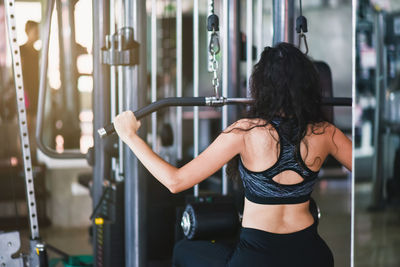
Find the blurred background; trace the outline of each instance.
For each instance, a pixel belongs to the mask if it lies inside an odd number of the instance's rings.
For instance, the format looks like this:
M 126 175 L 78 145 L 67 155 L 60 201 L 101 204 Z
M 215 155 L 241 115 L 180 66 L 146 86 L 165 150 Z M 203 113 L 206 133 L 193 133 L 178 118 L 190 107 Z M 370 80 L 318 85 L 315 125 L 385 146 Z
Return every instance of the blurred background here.
M 400 144 L 399 140 L 400 104 L 400 86 L 399 82 L 400 64 L 399 52 L 400 20 L 400 1 L 391 0 L 383 1 L 361 0 L 357 2 L 356 19 L 356 102 L 354 113 L 354 142 L 355 216 L 354 234 L 355 238 L 355 266 L 399 266 L 400 258 L 398 253 L 400 237 L 399 197 L 400 183 Z

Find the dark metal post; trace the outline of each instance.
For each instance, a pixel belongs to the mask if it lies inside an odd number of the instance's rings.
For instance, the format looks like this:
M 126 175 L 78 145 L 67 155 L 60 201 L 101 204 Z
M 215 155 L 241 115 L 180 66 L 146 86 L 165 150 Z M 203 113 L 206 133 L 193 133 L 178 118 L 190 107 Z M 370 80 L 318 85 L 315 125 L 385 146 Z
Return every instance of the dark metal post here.
M 383 201 L 383 185 L 384 181 L 383 170 L 383 165 L 382 158 L 383 160 L 382 121 L 382 117 L 384 106 L 386 76 L 385 65 L 386 55 L 384 45 L 384 15 L 381 11 L 375 14 L 375 19 L 374 28 L 376 44 L 376 57 L 375 86 L 376 101 L 374 121 L 374 149 L 375 151 L 373 159 L 373 172 L 372 176 L 373 188 L 373 197 L 371 207 L 373 209 L 382 207 Z
M 228 38 L 228 64 L 227 62 L 228 70 L 228 92 L 227 97 L 241 97 L 246 96 L 246 92 L 241 93 L 240 80 L 240 22 L 239 18 L 240 12 L 240 0 L 229 0 L 228 3 L 228 12 L 227 12 L 229 24 L 228 36 L 224 38 Z M 228 125 L 237 119 L 237 107 L 228 107 Z
M 124 149 L 125 194 L 125 262 L 126 266 L 137 267 L 146 266 L 146 208 L 145 204 L 146 196 L 146 183 L 145 170 L 136 157 L 129 149 Z M 123 73 L 125 88 L 125 108 L 131 110 L 135 110 L 146 105 L 146 91 L 147 87 L 146 70 L 146 10 L 145 1 L 133 0 L 124 0 L 124 20 L 125 26 L 133 28 L 135 40 L 139 43 L 140 54 L 139 65 L 123 67 Z M 144 123 L 139 132 L 141 137 L 145 139 L 146 131 Z
M 109 25 L 109 0 L 93 0 L 93 81 L 94 85 L 93 94 L 94 130 L 110 122 L 109 101 L 109 66 L 101 64 L 101 48 L 105 46 L 105 37 L 108 33 Z M 96 133 L 94 135 L 95 163 L 93 167 L 93 184 L 92 191 L 93 205 L 95 205 L 99 202 L 102 192 L 103 181 L 109 176 L 110 170 L 110 158 L 105 152 L 105 144 Z M 97 226 L 94 225 L 93 232 L 93 243 L 97 244 Z M 94 250 L 95 260 L 97 257 L 99 252 L 96 246 L 94 246 Z

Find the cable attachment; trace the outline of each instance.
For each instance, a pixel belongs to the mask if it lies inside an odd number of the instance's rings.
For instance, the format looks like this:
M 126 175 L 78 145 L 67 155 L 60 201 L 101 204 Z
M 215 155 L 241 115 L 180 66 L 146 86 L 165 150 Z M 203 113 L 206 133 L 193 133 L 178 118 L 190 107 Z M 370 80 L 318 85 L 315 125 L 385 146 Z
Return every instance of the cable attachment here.
M 304 54 L 307 55 L 309 51 L 308 45 L 307 41 L 306 36 L 304 33 L 300 33 L 299 36 L 298 47 L 301 51 L 301 40 L 303 39 L 304 44 L 305 48 L 305 50 Z
M 217 15 L 213 14 L 212 13 L 209 17 L 208 15 L 207 23 L 207 27 L 208 31 L 219 31 L 219 19 Z
M 220 52 L 220 48 L 219 37 L 218 35 L 214 30 L 211 35 L 209 46 L 209 52 L 212 54 L 218 54 Z
M 307 21 L 307 19 L 302 15 L 300 15 L 296 20 L 296 31 L 299 35 L 298 36 L 298 48 L 301 49 L 301 43 L 303 38 L 305 49 L 304 55 L 305 54 L 307 55 L 309 50 L 308 47 L 306 36 L 304 33 L 308 32 Z
M 302 31 L 304 33 L 308 32 L 307 19 L 302 15 L 300 15 L 296 20 L 296 31 L 299 35 Z

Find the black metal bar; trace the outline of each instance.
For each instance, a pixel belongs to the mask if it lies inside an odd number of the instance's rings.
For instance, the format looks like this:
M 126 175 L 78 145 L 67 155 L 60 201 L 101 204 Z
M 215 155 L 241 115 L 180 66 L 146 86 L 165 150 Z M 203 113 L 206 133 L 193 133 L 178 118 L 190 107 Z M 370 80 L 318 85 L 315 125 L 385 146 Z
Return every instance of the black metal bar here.
M 205 106 L 206 104 L 206 97 L 180 97 L 182 98 L 175 97 L 171 97 L 169 98 L 165 98 L 157 101 L 153 103 L 134 112 L 135 116 L 139 119 L 144 117 L 150 114 L 155 111 L 156 111 L 165 107 L 178 106 Z
M 93 127 L 96 129 L 101 126 L 110 121 L 110 67 L 101 63 L 101 48 L 105 46 L 105 36 L 109 34 L 110 22 L 109 23 L 110 11 L 110 0 L 92 0 L 93 24 L 93 91 L 92 95 L 93 103 Z M 104 181 L 110 178 L 111 162 L 110 155 L 105 152 L 107 144 L 101 140 L 98 135 L 94 135 L 94 152 L 93 183 L 92 190 L 93 210 L 99 201 L 103 192 L 103 187 Z M 93 229 L 92 232 L 93 238 L 92 242 L 94 258 L 94 267 L 105 266 L 103 258 L 107 258 L 108 253 L 107 249 L 103 247 L 104 235 L 107 234 L 107 226 L 92 224 Z
M 172 97 L 170 98 L 165 98 L 155 102 L 134 112 L 135 116 L 140 119 L 148 115 L 165 107 L 178 106 L 219 106 L 237 104 L 252 104 L 255 100 L 251 98 L 226 98 L 204 97 L 184 97 L 182 98 Z M 352 98 L 341 97 L 335 98 L 330 98 L 322 98 L 322 105 L 339 106 L 352 106 Z M 98 132 L 101 137 L 105 137 L 115 132 L 114 125 L 110 124 L 98 130 Z
M 166 107 L 177 106 L 206 106 L 206 97 L 184 97 L 180 98 L 176 97 L 172 97 L 170 98 L 165 98 L 155 102 L 136 111 L 134 113 L 137 119 L 140 119 L 154 112 Z M 103 128 L 99 129 L 98 132 L 101 137 L 105 137 L 110 135 L 114 133 L 115 131 L 113 123 L 107 125 Z
M 348 97 L 336 97 L 330 98 L 332 97 L 325 97 L 327 98 L 322 98 L 322 103 L 323 105 L 332 106 L 352 106 L 352 98 Z
M 352 104 L 352 98 L 344 97 L 323 97 L 322 100 L 322 104 L 328 106 L 351 106 Z M 250 98 L 227 98 L 225 104 L 250 104 L 254 103 L 254 99 Z

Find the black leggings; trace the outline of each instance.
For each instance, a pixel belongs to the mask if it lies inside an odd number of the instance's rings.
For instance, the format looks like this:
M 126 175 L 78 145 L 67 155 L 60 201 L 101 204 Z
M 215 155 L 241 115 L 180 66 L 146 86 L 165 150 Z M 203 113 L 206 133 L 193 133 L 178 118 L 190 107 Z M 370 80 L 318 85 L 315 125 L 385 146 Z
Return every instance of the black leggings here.
M 242 228 L 239 241 L 234 248 L 218 243 L 207 241 L 192 241 L 184 239 L 180 241 L 175 245 L 173 259 L 173 267 L 195 267 L 199 266 L 206 267 L 228 266 L 231 267 L 242 266 L 285 267 L 334 267 L 334 262 L 332 252 L 317 232 L 317 226 L 314 224 L 303 230 L 294 233 L 284 234 L 277 234 L 250 228 Z

